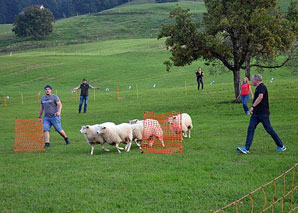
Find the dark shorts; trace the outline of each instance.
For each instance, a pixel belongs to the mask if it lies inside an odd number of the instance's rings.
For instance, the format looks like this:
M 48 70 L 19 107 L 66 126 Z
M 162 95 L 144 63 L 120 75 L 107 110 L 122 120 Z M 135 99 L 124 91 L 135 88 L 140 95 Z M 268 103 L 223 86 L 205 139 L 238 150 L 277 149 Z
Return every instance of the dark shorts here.
M 61 121 L 61 117 L 54 116 L 52 117 L 44 117 L 43 120 L 43 127 L 44 131 L 50 131 L 52 124 L 57 132 L 58 132 L 62 130 Z

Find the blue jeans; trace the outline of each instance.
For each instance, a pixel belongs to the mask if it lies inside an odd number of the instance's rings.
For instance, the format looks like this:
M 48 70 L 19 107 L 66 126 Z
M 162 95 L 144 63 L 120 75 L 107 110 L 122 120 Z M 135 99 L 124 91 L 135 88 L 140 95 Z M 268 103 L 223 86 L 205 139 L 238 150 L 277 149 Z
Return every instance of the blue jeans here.
M 43 120 L 43 127 L 44 131 L 50 131 L 52 125 L 53 125 L 56 131 L 59 132 L 62 130 L 61 121 L 61 117 L 54 116 L 52 117 L 44 117 Z
M 82 108 L 83 100 L 84 102 L 84 112 L 85 114 L 87 110 L 88 96 L 80 96 L 79 112 L 80 113 Z
M 253 114 L 250 119 L 250 120 L 247 133 L 246 145 L 246 149 L 249 150 L 253 140 L 255 130 L 258 124 L 261 122 L 263 125 L 268 134 L 270 134 L 273 139 L 274 140 L 276 145 L 280 147 L 283 147 L 283 144 L 281 140 L 277 134 L 272 127 L 270 122 L 269 115 L 270 114 Z
M 247 104 L 247 103 L 249 99 L 249 95 L 241 95 L 241 100 L 245 114 L 246 112 L 246 115 L 249 111 Z

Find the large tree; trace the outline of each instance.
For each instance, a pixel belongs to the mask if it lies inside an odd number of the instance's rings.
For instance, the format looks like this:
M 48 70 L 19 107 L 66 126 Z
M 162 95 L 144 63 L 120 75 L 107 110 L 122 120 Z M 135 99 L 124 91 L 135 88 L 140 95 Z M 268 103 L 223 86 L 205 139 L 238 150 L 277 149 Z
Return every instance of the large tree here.
M 39 40 L 45 37 L 51 33 L 53 29 L 52 22 L 54 22 L 54 17 L 52 13 L 49 9 L 47 9 L 42 6 L 31 6 L 29 7 L 28 7 L 16 17 L 16 20 L 14 24 L 13 23 L 14 28 L 12 30 L 17 36 L 22 37 L 30 37 L 36 40 Z
M 235 97 L 236 101 L 240 102 L 240 87 L 241 83 L 240 76 L 240 70 L 253 66 L 265 67 L 271 67 L 260 64 L 250 64 L 255 59 L 266 59 L 272 61 L 278 56 L 288 51 L 297 39 L 295 30 L 289 25 L 289 20 L 287 20 L 279 10 L 276 0 L 204 0 L 207 11 L 203 16 L 203 20 L 199 23 L 194 23 L 188 10 L 177 7 L 170 14 L 170 18 L 176 19 L 174 24 L 164 26 L 157 38 L 167 37 L 166 44 L 172 53 L 171 60 L 175 66 L 183 66 L 199 59 L 203 59 L 211 63 L 218 60 L 233 73 L 233 77 Z M 280 64 L 273 67 L 281 66 Z

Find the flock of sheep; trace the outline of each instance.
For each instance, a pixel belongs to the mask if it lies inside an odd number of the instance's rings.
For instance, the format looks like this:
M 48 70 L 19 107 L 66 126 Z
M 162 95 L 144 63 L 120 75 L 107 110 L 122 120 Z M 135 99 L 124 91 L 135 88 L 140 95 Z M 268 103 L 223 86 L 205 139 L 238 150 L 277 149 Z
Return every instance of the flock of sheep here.
M 164 148 L 165 146 L 163 138 L 164 135 L 163 130 L 160 124 L 157 120 L 153 119 L 139 120 L 135 119 L 128 122 L 130 123 L 124 123 L 117 125 L 112 122 L 107 122 L 100 124 L 82 126 L 80 132 L 82 135 L 83 133 L 87 143 L 91 145 L 91 156 L 94 152 L 94 145 L 99 144 L 101 145 L 104 151 L 111 151 L 103 146 L 106 142 L 107 144 L 115 146 L 120 154 L 122 149 L 129 153 L 131 146 L 133 140 L 141 150 L 142 142 L 144 140 L 149 140 L 148 145 L 152 148 L 154 141 L 156 137 Z M 187 131 L 190 139 L 190 132 L 193 127 L 192 122 L 190 115 L 186 113 L 181 114 L 175 115 L 168 118 L 167 121 L 170 128 L 172 134 L 181 135 L 187 138 Z M 120 142 L 126 144 L 125 148 L 119 147 Z

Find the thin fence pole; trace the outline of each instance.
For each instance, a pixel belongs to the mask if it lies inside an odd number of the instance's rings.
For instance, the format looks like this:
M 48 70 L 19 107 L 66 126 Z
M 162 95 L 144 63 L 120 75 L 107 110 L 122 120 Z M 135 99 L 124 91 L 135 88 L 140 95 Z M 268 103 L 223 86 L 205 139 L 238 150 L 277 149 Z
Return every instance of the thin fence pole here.
M 136 83 L 136 90 L 137 100 L 139 97 L 138 84 L 137 85 Z
M 118 86 L 117 89 L 117 100 L 120 101 L 120 92 Z
M 294 209 L 293 205 L 294 193 L 294 187 L 295 179 L 296 167 L 294 167 L 293 171 L 292 182 L 291 187 L 292 191 L 291 198 L 291 212 L 293 212 L 293 207 Z M 297 163 L 296 166 L 298 165 Z
M 41 93 L 37 92 L 37 96 L 38 104 L 40 104 L 40 94 Z
M 4 97 L 4 105 L 6 108 L 7 104 L 7 99 L 5 95 Z
M 76 104 L 78 101 L 78 94 L 76 89 L 75 94 Z
M 58 91 L 56 89 L 56 94 L 58 97 Z
M 93 93 L 94 97 L 94 103 L 96 98 L 95 90 L 94 88 L 93 92 L 94 90 L 94 95 Z
M 21 93 L 21 100 L 22 104 L 24 104 L 24 100 L 23 93 Z

